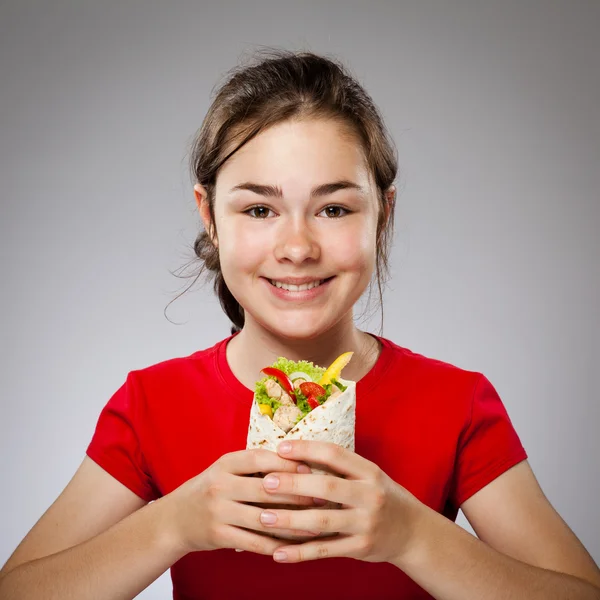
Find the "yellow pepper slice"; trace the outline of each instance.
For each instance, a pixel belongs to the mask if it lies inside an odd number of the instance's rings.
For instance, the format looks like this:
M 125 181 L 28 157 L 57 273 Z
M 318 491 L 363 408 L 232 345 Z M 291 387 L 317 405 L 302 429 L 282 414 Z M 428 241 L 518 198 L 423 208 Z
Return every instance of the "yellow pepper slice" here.
M 346 352 L 338 357 L 329 367 L 325 372 L 319 381 L 319 385 L 325 385 L 331 383 L 332 379 L 339 379 L 341 372 L 349 362 L 352 357 L 353 352 Z
M 261 413 L 267 415 L 271 418 L 273 418 L 273 411 L 271 406 L 267 404 L 259 404 L 259 409 Z

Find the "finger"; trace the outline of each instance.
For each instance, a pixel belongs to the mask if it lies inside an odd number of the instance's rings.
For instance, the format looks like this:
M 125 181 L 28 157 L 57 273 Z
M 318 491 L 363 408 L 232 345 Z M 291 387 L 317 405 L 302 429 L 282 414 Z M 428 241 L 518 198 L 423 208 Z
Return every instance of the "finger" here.
M 290 440 L 280 443 L 277 449 L 278 453 L 281 457 L 310 463 L 315 463 L 329 467 L 332 471 L 352 478 L 361 479 L 367 478 L 373 471 L 374 464 L 353 452 L 335 443 L 310 440 Z
M 253 449 L 234 452 L 222 456 L 219 461 L 223 469 L 230 473 L 240 475 L 248 475 L 256 473 L 267 473 L 273 471 L 292 472 L 296 472 L 299 462 L 280 457 L 277 453 L 269 450 L 259 449 Z
M 295 545 L 282 546 L 275 551 L 273 557 L 276 562 L 295 563 L 325 558 L 343 557 L 359 558 L 368 555 L 368 545 L 361 537 L 351 535 L 349 536 L 338 536 L 334 538 L 322 538 L 322 539 Z
M 311 474 L 312 470 L 309 466 L 302 463 L 298 465 L 297 472 L 303 474 Z M 323 506 L 327 504 L 327 501 L 319 498 L 313 498 L 312 500 L 314 505 L 317 506 Z
M 346 534 L 360 532 L 357 510 L 351 509 L 309 509 L 300 511 L 286 510 L 276 510 L 266 509 L 260 514 L 261 522 L 267 527 L 274 527 L 288 529 L 327 533 L 341 533 Z
M 269 492 L 278 494 L 307 496 L 313 498 L 323 499 L 351 506 L 359 506 L 365 502 L 365 490 L 362 482 L 348 480 L 332 475 L 276 473 L 271 473 L 262 480 L 264 488 Z
M 224 526 L 222 537 L 223 548 L 228 548 L 235 549 L 239 551 L 247 551 L 265 555 L 272 555 L 278 548 L 282 546 L 282 541 L 271 537 L 265 536 L 233 526 Z
M 250 530 L 271 536 L 290 536 L 299 537 L 309 539 L 313 539 L 319 532 L 308 531 L 299 529 L 289 529 L 278 527 L 269 526 L 264 523 L 261 516 L 265 511 L 262 509 L 233 502 L 227 502 L 223 504 L 221 519 L 229 525 Z
M 287 505 L 292 504 L 300 506 L 314 506 L 313 499 L 305 496 L 280 494 L 268 492 L 264 487 L 262 478 L 252 478 L 236 476 L 228 476 L 225 480 L 227 483 L 227 494 L 232 500 L 257 504 L 274 505 Z
M 311 541 L 321 535 L 319 532 L 290 529 L 276 528 L 270 528 L 267 530 L 263 530 L 259 531 L 255 529 L 249 529 L 259 535 L 265 535 L 273 537 L 280 540 L 283 544 L 300 543 Z

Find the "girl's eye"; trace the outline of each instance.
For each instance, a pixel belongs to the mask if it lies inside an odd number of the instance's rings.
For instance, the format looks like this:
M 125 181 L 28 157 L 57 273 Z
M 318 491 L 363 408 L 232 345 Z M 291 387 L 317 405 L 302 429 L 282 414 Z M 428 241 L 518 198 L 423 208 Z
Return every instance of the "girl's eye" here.
M 339 218 L 351 212 L 340 206 L 331 205 L 333 206 L 328 206 L 324 208 L 321 212 L 325 214 L 329 218 Z
M 272 211 L 268 208 L 264 206 L 255 206 L 243 212 L 256 219 L 263 219 L 267 218 Z

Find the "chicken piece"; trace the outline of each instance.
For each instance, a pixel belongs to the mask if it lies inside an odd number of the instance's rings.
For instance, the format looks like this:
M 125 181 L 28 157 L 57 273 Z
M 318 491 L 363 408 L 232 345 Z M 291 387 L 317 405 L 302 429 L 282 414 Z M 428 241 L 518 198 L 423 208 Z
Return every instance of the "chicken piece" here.
M 295 407 L 296 405 L 295 403 L 288 394 L 284 391 L 283 390 L 280 399 L 279 397 L 279 402 L 280 402 L 282 406 L 291 406 Z
M 301 384 L 308 381 L 308 379 L 305 379 L 299 378 L 295 380 L 293 384 L 294 389 L 298 390 L 299 389 Z
M 272 379 L 268 379 L 265 383 L 266 392 L 269 397 L 275 399 L 283 405 L 292 406 L 296 406 L 290 397 L 277 382 Z
M 283 391 L 281 387 L 277 382 L 272 379 L 266 379 L 265 386 L 267 394 L 270 398 L 279 399 Z
M 281 405 L 275 412 L 273 419 L 274 424 L 281 428 L 286 433 L 290 431 L 295 425 L 298 419 L 303 413 L 297 406 L 293 405 L 290 406 L 286 405 Z

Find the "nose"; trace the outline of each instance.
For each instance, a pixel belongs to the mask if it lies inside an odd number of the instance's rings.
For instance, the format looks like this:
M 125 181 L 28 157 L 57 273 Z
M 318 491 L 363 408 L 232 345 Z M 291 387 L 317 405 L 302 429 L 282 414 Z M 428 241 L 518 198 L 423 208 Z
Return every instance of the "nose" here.
M 282 227 L 278 236 L 278 242 L 275 251 L 275 256 L 278 261 L 289 261 L 295 264 L 300 264 L 307 260 L 317 260 L 320 256 L 320 247 L 316 238 L 306 222 L 302 220 Z

